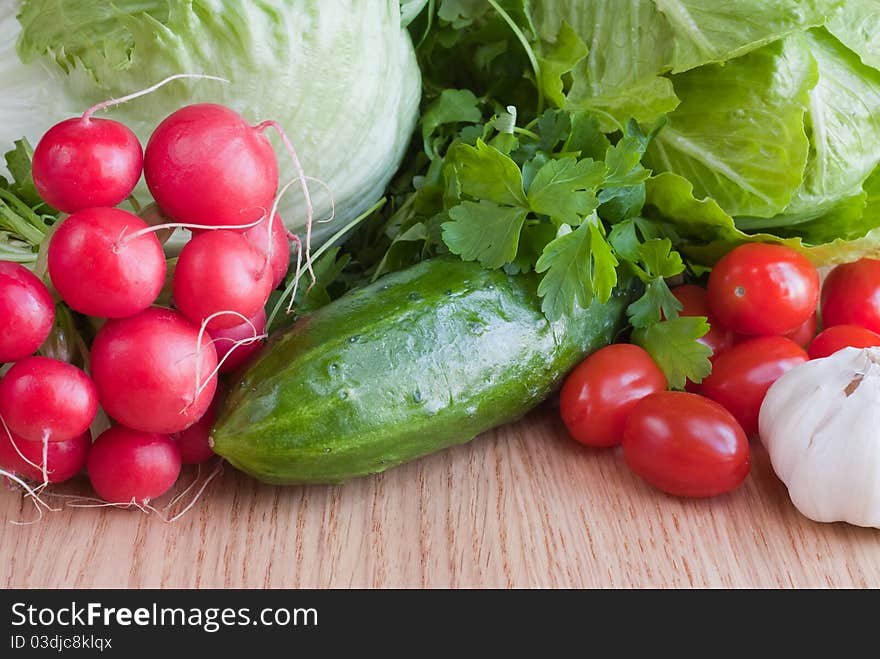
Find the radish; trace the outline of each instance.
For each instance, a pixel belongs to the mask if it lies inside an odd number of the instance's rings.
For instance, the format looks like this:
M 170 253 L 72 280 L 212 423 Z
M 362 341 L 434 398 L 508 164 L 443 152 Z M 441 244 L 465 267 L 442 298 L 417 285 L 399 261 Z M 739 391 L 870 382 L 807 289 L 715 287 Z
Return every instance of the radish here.
M 166 214 L 182 222 L 218 226 L 240 225 L 257 219 L 270 208 L 278 183 L 278 164 L 271 144 L 263 133 L 264 127 L 251 127 L 239 113 L 223 106 L 214 104 L 196 104 L 181 108 L 164 119 L 150 137 L 145 151 L 144 172 L 147 184 L 155 200 Z
M 87 471 L 94 490 L 101 498 L 110 503 L 147 505 L 151 499 L 164 495 L 175 483 L 181 470 L 181 455 L 176 443 L 167 435 L 137 431 L 121 426 L 114 426 L 102 433 L 91 447 L 87 462 Z
M 222 78 L 200 74 L 175 74 L 150 87 L 119 98 L 103 101 L 86 110 L 82 116 L 65 120 L 55 125 L 42 137 L 35 150 L 32 161 L 32 174 L 36 188 L 43 200 L 59 210 L 70 213 L 90 207 L 104 206 L 111 207 L 120 203 L 130 195 L 141 175 L 144 163 L 143 149 L 136 135 L 124 125 L 114 120 L 92 118 L 95 113 L 148 94 L 175 80 L 185 78 L 207 79 L 228 82 Z
M 209 336 L 176 312 L 159 308 L 150 308 L 134 316 L 109 321 L 99 330 L 92 346 L 91 368 L 101 404 L 110 417 L 128 427 L 145 432 L 162 433 L 178 432 L 190 426 L 205 414 L 213 398 L 217 384 L 217 355 Z
M 53 301 L 46 287 L 39 278 L 21 265 L 8 261 L 0 261 L 0 363 L 16 361 L 34 353 L 47 338 L 54 322 L 54 306 Z
M 248 321 L 230 328 L 220 329 L 214 329 L 210 331 L 218 357 L 219 373 L 227 373 L 233 371 L 242 365 L 253 355 L 260 350 L 265 337 L 266 323 L 266 317 L 265 308 L 261 308 L 255 316 Z
M 216 418 L 216 399 L 204 416 L 197 422 L 183 431 L 170 435 L 176 442 L 180 451 L 182 463 L 186 465 L 190 465 L 203 463 L 215 456 L 209 438 L 211 429 Z
M 67 440 L 48 443 L 46 449 L 46 483 L 60 483 L 76 476 L 84 468 L 91 443 L 91 435 L 88 431 Z M 0 430 L 0 467 L 21 477 L 43 483 L 43 442 L 28 441 Z
M 149 307 L 158 297 L 165 280 L 166 264 L 163 249 L 155 234 L 148 225 L 135 215 L 119 209 L 109 208 L 89 208 L 74 213 L 61 224 L 51 238 L 48 253 L 48 271 L 53 284 L 67 304 L 75 310 L 87 315 L 106 318 L 119 318 L 132 315 Z
M 32 171 L 35 185 L 40 196 L 51 206 L 68 213 L 95 206 L 116 206 L 130 195 L 142 173 L 143 153 L 141 145 L 133 131 L 116 121 L 91 117 L 93 110 L 89 110 L 81 117 L 67 119 L 53 126 L 40 140 L 33 154 Z
M 184 247 L 179 256 L 173 277 L 173 295 L 176 306 L 185 317 L 198 324 L 210 318 L 207 326 L 209 330 L 228 328 L 241 324 L 243 318 L 252 318 L 265 305 L 271 292 L 273 276 L 268 257 L 241 234 L 226 230 L 216 230 L 202 233 L 192 238 Z
M 95 385 L 85 372 L 72 365 L 49 357 L 34 356 L 23 359 L 14 364 L 0 382 L 0 417 L 11 432 L 29 441 L 39 442 L 43 441 L 54 442 L 68 440 L 85 432 L 94 419 L 98 405 L 98 397 Z
M 287 231 L 280 217 L 276 213 L 270 223 L 268 217 L 263 220 L 256 226 L 245 231 L 244 235 L 260 252 L 269 256 L 273 275 L 272 289 L 278 287 L 286 276 L 290 263 L 290 246 L 288 242 Z

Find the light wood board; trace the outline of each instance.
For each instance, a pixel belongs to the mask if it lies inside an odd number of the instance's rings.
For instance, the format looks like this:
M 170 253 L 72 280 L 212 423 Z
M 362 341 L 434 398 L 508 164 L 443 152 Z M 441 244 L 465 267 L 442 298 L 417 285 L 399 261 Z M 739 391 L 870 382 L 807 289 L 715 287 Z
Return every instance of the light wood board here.
M 0 584 L 10 587 L 789 587 L 880 587 L 880 532 L 841 524 L 819 525 L 799 516 L 771 471 L 765 452 L 753 445 L 753 471 L 743 486 L 731 494 L 710 500 L 679 500 L 656 492 L 629 473 L 619 452 L 588 450 L 570 441 L 549 404 L 517 424 L 498 429 L 472 442 L 377 476 L 343 485 L 277 488 L 261 485 L 227 467 L 188 516 L 170 525 L 139 512 L 110 509 L 70 509 L 46 515 L 39 523 L 23 527 L 3 523 L 0 544 Z M 34 509 L 15 492 L 1 491 L 0 520 L 28 520 Z

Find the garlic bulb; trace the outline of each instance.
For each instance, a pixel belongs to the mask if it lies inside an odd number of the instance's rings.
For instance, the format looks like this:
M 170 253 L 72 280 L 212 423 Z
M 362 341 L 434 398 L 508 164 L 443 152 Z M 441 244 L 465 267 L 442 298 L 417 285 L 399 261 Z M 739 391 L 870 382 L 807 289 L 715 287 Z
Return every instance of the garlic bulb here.
M 880 348 L 846 348 L 826 358 L 814 360 L 796 367 L 780 378 L 770 389 L 761 408 L 759 422 L 760 436 L 769 453 L 774 471 L 786 485 L 793 504 L 808 518 L 822 522 L 844 521 L 861 526 L 880 527 Z

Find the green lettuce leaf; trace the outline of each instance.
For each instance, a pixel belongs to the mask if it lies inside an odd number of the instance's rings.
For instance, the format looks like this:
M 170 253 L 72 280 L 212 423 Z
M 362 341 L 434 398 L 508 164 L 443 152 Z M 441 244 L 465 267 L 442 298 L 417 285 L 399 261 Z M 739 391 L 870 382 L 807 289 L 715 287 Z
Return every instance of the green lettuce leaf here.
M 851 213 L 832 213 L 815 219 L 816 227 L 814 235 L 785 237 L 781 231 L 748 233 L 740 229 L 734 219 L 711 198 L 696 198 L 692 184 L 686 179 L 673 173 L 664 173 L 651 177 L 646 183 L 648 211 L 653 211 L 653 219 L 664 232 L 675 237 L 675 246 L 693 262 L 710 266 L 736 246 L 749 242 L 762 242 L 786 245 L 802 253 L 818 266 L 840 263 L 880 254 L 880 171 L 875 171 L 864 184 L 863 211 L 856 217 Z M 822 236 L 828 237 L 825 241 L 809 242 Z
M 620 123 L 631 117 L 647 124 L 678 106 L 677 92 L 664 75 L 669 72 L 679 73 L 711 63 L 723 63 L 790 35 L 821 25 L 844 3 L 840 0 L 692 0 L 532 0 L 532 12 L 539 35 L 544 42 L 564 44 L 570 41 L 568 25 L 589 49 L 587 56 L 572 69 L 573 82 L 565 104 L 570 109 L 593 109 L 608 113 Z M 615 122 L 604 120 L 603 128 L 612 129 Z
M 564 24 L 569 24 L 589 49 L 589 55 L 573 69 L 573 83 L 565 106 L 570 109 L 596 109 L 609 113 L 621 123 L 632 116 L 641 122 L 651 122 L 659 116 L 674 109 L 678 102 L 670 81 L 660 75 L 672 66 L 672 30 L 652 0 L 635 0 L 624 2 L 617 0 L 533 0 L 532 13 L 540 36 L 545 42 L 556 43 Z M 613 128 L 613 123 L 604 126 L 609 129 Z
M 670 23 L 674 35 L 673 42 L 672 71 L 678 73 L 709 63 L 718 63 L 733 59 L 779 39 L 815 26 L 821 26 L 842 2 L 825 0 L 715 0 L 656 0 L 656 5 Z
M 698 196 L 713 198 L 727 214 L 768 217 L 778 214 L 786 207 L 803 180 L 809 144 L 804 128 L 804 117 L 809 100 L 809 92 L 817 82 L 817 68 L 805 37 L 791 37 L 721 65 L 708 65 L 674 77 L 675 88 L 683 102 L 669 117 L 669 123 L 654 139 L 648 150 L 648 166 L 657 171 L 670 171 L 684 176 L 691 181 Z
M 875 0 L 846 0 L 832 14 L 826 25 L 829 31 L 851 50 L 858 54 L 864 63 L 880 70 L 880 4 Z
M 810 90 L 807 123 L 810 135 L 810 149 L 803 185 L 795 194 L 785 212 L 796 215 L 813 212 L 818 208 L 829 211 L 836 202 L 850 200 L 859 193 L 860 187 L 880 161 L 880 72 L 863 64 L 856 55 L 824 30 L 815 30 L 807 34 L 810 51 L 818 66 L 819 82 Z

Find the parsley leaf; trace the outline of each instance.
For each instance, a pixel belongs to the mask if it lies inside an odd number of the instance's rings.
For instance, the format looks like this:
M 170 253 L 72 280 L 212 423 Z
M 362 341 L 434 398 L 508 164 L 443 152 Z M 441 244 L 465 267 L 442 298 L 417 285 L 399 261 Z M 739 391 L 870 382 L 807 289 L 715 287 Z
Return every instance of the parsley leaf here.
M 546 246 L 535 267 L 536 272 L 545 274 L 538 287 L 538 294 L 543 298 L 542 309 L 551 320 L 555 320 L 565 314 L 573 313 L 577 306 L 584 310 L 592 303 L 594 296 L 603 302 L 608 300 L 616 280 L 617 260 L 598 226 L 598 219 L 595 213 L 574 231 L 563 232 Z
M 658 323 L 646 328 L 638 328 L 633 331 L 632 342 L 642 347 L 648 352 L 664 373 L 670 386 L 675 389 L 684 389 L 687 379 L 698 383 L 712 371 L 709 359 L 712 353 L 710 348 L 697 340 L 709 331 L 709 325 L 705 317 L 679 317 Z
M 651 173 L 640 164 L 644 151 L 641 140 L 633 135 L 621 138 L 615 145 L 608 147 L 605 156 L 605 163 L 608 170 L 608 175 L 604 185 L 606 189 L 600 197 L 600 201 L 606 201 L 611 198 L 608 189 L 634 186 L 645 181 Z
M 665 239 L 650 239 L 635 248 L 635 257 L 629 260 L 641 262 L 642 268 L 632 263 L 633 269 L 646 285 L 645 293 L 636 301 L 631 304 L 627 311 L 631 324 L 637 328 L 644 328 L 659 322 L 661 318 L 676 319 L 682 306 L 670 290 L 664 278 L 676 276 L 684 271 L 684 265 L 680 255 L 672 249 L 671 240 Z
M 573 157 L 567 157 L 556 160 L 550 160 L 538 171 L 530 185 L 528 196 L 529 204 L 534 212 L 552 217 L 570 225 L 577 225 L 599 205 L 594 191 L 602 181 L 605 174 L 605 164 L 588 159 L 578 160 Z
M 579 152 L 582 157 L 591 157 L 597 160 L 602 160 L 611 144 L 608 139 L 602 132 L 597 117 L 588 111 L 580 111 L 571 114 L 570 125 L 570 133 L 563 149 L 566 152 Z
M 522 175 L 520 169 L 512 159 L 479 139 L 475 147 L 464 144 L 457 144 L 450 148 L 446 160 L 456 169 L 462 193 L 476 199 L 492 201 L 497 204 L 526 206 L 526 198 L 523 190 Z
M 464 89 L 446 89 L 425 110 L 421 119 L 423 144 L 425 152 L 431 160 L 437 158 L 436 146 L 431 138 L 440 126 L 462 122 L 474 124 L 482 120 L 482 113 L 478 106 L 479 101 L 472 91 Z
M 647 282 L 644 294 L 637 300 L 629 305 L 627 312 L 631 325 L 636 328 L 646 328 L 661 321 L 661 317 L 676 319 L 683 306 L 671 292 L 665 281 L 660 277 Z
M 520 234 L 528 211 L 524 208 L 512 206 L 503 206 L 484 199 L 479 202 L 465 201 L 449 210 L 448 214 L 452 221 L 442 224 L 443 240 L 452 252 L 467 261 L 478 260 L 485 268 L 499 268 L 509 262 L 513 261 L 516 256 Z
M 684 264 L 679 253 L 673 250 L 671 241 L 667 238 L 661 239 L 650 239 L 638 246 L 639 259 L 643 262 L 648 273 L 655 277 L 672 277 L 684 271 Z

